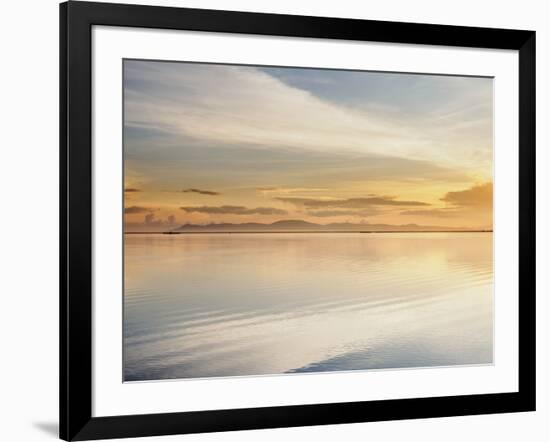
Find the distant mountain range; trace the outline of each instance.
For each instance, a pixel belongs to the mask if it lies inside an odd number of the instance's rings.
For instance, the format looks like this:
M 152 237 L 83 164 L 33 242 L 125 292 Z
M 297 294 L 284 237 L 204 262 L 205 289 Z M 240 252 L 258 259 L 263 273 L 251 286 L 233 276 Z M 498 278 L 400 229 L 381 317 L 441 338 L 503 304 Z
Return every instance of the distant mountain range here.
M 363 223 L 359 224 L 351 223 L 340 223 L 318 224 L 300 220 L 283 220 L 267 224 L 261 223 L 242 223 L 238 224 L 228 223 L 215 223 L 203 225 L 191 224 L 184 224 L 170 231 L 174 233 L 213 232 L 370 232 L 403 231 L 414 231 L 418 232 L 427 231 L 473 231 L 474 229 L 440 226 L 424 226 L 415 224 L 397 225 Z

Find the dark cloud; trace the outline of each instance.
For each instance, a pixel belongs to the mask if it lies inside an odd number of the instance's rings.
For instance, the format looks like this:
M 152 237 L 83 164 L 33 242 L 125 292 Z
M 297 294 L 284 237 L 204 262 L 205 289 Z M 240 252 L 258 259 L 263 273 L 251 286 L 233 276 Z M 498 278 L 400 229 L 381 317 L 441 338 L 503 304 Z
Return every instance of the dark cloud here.
M 150 227 L 161 227 L 172 226 L 177 225 L 177 221 L 174 215 L 170 215 L 165 218 L 167 219 L 158 218 L 152 210 L 146 213 L 143 218 L 143 222 L 137 222 L 127 223 L 126 226 L 141 227 L 145 226 Z M 139 212 L 133 212 L 136 213 L 141 213 Z
M 155 214 L 151 212 L 145 215 L 143 224 L 148 226 L 151 227 L 158 226 L 173 225 L 175 220 L 171 214 L 166 220 L 156 218 Z
M 270 207 L 265 207 L 249 208 L 242 206 L 237 206 L 226 205 L 222 206 L 210 206 L 188 207 L 180 207 L 180 209 L 190 213 L 195 212 L 213 214 L 226 214 L 247 215 L 251 214 L 270 215 L 286 215 L 287 211 L 281 209 Z
M 142 190 L 135 188 L 125 188 L 125 192 L 130 193 L 136 192 L 140 192 Z
M 173 215 L 169 215 L 166 219 L 162 219 L 156 218 L 155 214 L 153 213 L 148 213 L 144 218 L 144 224 L 150 226 L 157 226 L 174 225 L 176 224 L 176 220 L 174 216 Z
M 214 196 L 216 195 L 220 195 L 220 193 L 218 192 L 206 190 L 199 189 L 193 188 L 188 188 L 190 189 L 186 189 L 182 190 L 182 192 L 187 193 L 196 193 L 204 195 L 210 195 Z
M 460 191 L 448 192 L 441 200 L 454 206 L 469 207 L 491 207 L 493 200 L 493 184 L 489 182 L 484 184 L 476 185 L 467 190 Z
M 297 206 L 304 206 L 310 208 L 335 208 L 358 209 L 366 208 L 374 206 L 429 206 L 430 204 L 424 202 L 414 201 L 400 201 L 392 197 L 380 196 L 373 196 L 375 197 L 356 198 L 344 199 L 324 200 L 293 197 L 278 197 L 277 200 L 293 204 Z
M 147 213 L 152 211 L 153 209 L 145 207 L 137 206 L 136 206 L 125 207 L 124 212 L 126 214 L 134 214 Z

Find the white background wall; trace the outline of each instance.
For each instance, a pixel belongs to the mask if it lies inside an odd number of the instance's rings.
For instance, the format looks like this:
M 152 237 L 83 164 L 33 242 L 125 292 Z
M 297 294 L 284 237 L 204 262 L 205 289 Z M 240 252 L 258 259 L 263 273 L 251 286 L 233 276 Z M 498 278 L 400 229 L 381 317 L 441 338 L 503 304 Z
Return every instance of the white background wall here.
M 58 250 L 58 9 L 56 0 L 2 1 L 0 88 L 1 129 L 0 136 L 0 229 L 3 233 L 0 246 L 0 441 L 30 441 L 55 440 L 57 431 L 58 311 L 57 274 Z M 550 385 L 547 374 L 550 368 L 550 326 L 546 319 L 550 304 L 547 297 L 550 287 L 548 275 L 550 235 L 545 227 L 550 226 L 549 190 L 550 138 L 550 13 L 544 1 L 462 0 L 458 2 L 431 0 L 388 0 L 375 2 L 311 0 L 268 0 L 261 2 L 250 0 L 180 0 L 144 2 L 152 4 L 298 14 L 495 27 L 534 29 L 537 33 L 537 117 L 538 193 L 537 197 L 538 251 L 538 412 L 530 413 L 346 425 L 152 438 L 147 440 L 209 442 L 304 440 L 405 440 L 440 441 L 484 440 L 513 441 L 519 440 L 541 441 L 550 439 Z

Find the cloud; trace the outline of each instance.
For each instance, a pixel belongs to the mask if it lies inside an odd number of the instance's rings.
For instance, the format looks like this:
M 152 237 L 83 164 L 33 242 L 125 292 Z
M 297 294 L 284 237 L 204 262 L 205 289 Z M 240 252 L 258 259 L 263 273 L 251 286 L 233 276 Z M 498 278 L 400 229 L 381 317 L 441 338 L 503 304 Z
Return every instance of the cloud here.
M 162 219 L 156 218 L 155 214 L 153 213 L 147 213 L 149 214 L 145 215 L 143 224 L 149 226 L 149 227 L 156 226 L 167 226 L 174 225 L 176 224 L 176 220 L 174 216 L 173 215 L 169 215 L 166 219 Z
M 483 214 L 492 208 L 493 196 L 493 184 L 489 182 L 472 186 L 468 189 L 457 191 L 447 192 L 440 200 L 445 202 L 449 205 L 443 208 L 439 208 L 415 210 L 407 210 L 400 213 L 401 215 L 410 216 L 420 216 L 444 218 L 448 218 L 466 216 L 476 213 Z
M 188 207 L 180 207 L 180 209 L 190 213 L 194 212 L 212 214 L 224 214 L 247 215 L 253 214 L 268 215 L 285 215 L 289 212 L 281 209 L 270 207 L 247 208 L 243 206 L 238 206 L 224 205 L 222 206 L 210 206 Z
M 273 194 L 271 193 L 280 194 L 304 193 L 311 192 L 324 192 L 328 190 L 327 188 L 315 187 L 296 187 L 274 186 L 267 186 L 263 187 L 257 187 L 255 190 L 263 194 Z
M 368 91 L 359 101 L 376 106 L 352 106 L 341 96 L 345 85 L 345 73 L 304 70 L 288 70 L 300 74 L 308 84 L 313 77 L 336 77 L 322 88 L 333 93 L 323 94 L 302 84 L 286 82 L 268 69 L 240 66 L 141 61 L 127 61 L 124 66 L 125 82 L 125 124 L 135 129 L 201 140 L 206 145 L 246 145 L 261 151 L 267 147 L 284 150 L 305 150 L 319 152 L 350 152 L 364 154 L 392 155 L 412 159 L 429 159 L 438 163 L 468 166 L 478 169 L 481 163 L 490 165 L 492 148 L 492 80 L 449 77 L 390 75 L 384 73 L 356 74 L 352 92 Z M 393 87 L 380 90 L 377 79 L 382 79 L 384 84 L 402 84 L 398 94 Z
M 188 188 L 190 189 L 185 189 L 181 191 L 184 193 L 196 193 L 204 195 L 212 195 L 212 196 L 216 195 L 220 195 L 220 193 L 218 192 L 206 190 L 199 189 L 193 188 Z
M 361 217 L 372 216 L 378 214 L 378 211 L 374 209 L 368 210 L 328 210 L 312 211 L 308 211 L 308 215 L 318 217 L 326 217 L 347 216 L 356 216 Z
M 401 215 L 410 216 L 423 216 L 432 217 L 447 218 L 454 217 L 461 214 L 461 211 L 456 210 L 452 209 L 428 209 L 426 210 L 409 210 L 400 212 Z
M 153 209 L 145 207 L 137 206 L 136 206 L 125 207 L 124 212 L 126 214 L 134 214 L 147 213 L 152 211 Z
M 374 196 L 374 197 L 339 199 L 316 199 L 293 197 L 278 197 L 277 200 L 299 206 L 311 207 L 315 208 L 317 207 L 321 208 L 325 207 L 336 208 L 359 209 L 375 206 L 429 206 L 430 204 L 418 201 L 405 201 L 397 200 L 393 197 L 381 196 Z
M 126 225 L 138 230 L 144 227 L 150 228 L 155 227 L 167 227 L 174 226 L 178 224 L 176 217 L 173 215 L 169 215 L 165 218 L 158 218 L 153 209 L 141 208 L 135 209 L 131 208 L 134 209 L 129 213 L 145 213 L 141 221 L 130 220 L 126 220 Z
M 449 192 L 440 200 L 455 206 L 464 207 L 491 207 L 493 202 L 493 185 L 490 181 L 484 184 L 476 185 L 466 190 Z
M 128 193 L 139 192 L 142 190 L 135 188 L 125 188 L 125 190 L 124 191 Z

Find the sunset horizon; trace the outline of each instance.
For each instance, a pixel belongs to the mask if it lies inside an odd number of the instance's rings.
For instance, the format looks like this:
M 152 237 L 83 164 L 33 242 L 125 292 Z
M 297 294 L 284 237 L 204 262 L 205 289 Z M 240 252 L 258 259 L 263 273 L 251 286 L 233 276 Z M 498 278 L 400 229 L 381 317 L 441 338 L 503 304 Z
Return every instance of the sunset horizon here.
M 185 224 L 254 223 L 268 224 L 285 220 L 300 220 L 325 226 L 336 223 L 433 226 L 447 229 L 492 230 L 492 79 L 485 78 L 312 69 L 125 60 L 124 148 L 125 152 L 125 230 L 160 232 Z

